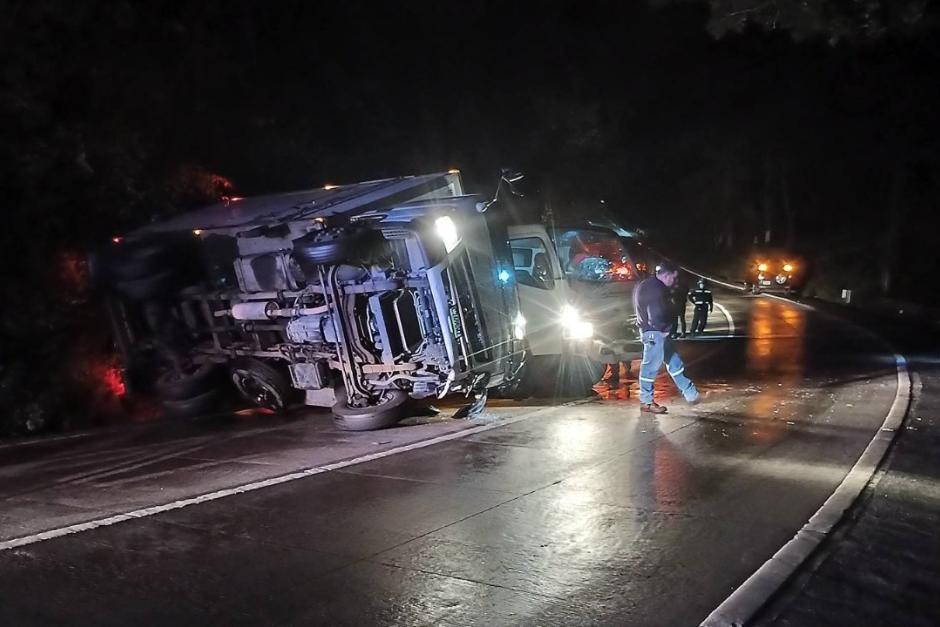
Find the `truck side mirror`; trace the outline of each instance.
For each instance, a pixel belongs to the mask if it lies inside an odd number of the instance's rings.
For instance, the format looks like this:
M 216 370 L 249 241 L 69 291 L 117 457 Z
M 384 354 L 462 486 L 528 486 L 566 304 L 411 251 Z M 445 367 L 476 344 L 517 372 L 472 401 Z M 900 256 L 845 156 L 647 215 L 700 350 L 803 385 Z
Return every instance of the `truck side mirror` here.
M 523 197 L 525 195 L 517 189 L 514 184 L 523 179 L 525 175 L 520 172 L 516 172 L 503 168 L 501 176 L 501 181 L 506 183 L 510 192 L 515 196 Z

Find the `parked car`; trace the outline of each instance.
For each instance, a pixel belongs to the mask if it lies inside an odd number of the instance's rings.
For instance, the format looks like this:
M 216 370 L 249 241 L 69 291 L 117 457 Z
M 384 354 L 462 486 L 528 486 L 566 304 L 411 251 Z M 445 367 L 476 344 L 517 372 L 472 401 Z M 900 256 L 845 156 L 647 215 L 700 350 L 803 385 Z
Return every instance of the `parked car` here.
M 457 394 L 473 395 L 481 406 L 487 389 L 510 384 L 521 368 L 525 326 L 513 280 L 505 280 L 511 263 L 505 226 L 496 211 L 480 212 L 490 205 L 464 193 L 458 171 L 388 179 L 253 198 L 236 198 L 128 233 L 96 258 L 99 278 L 106 287 L 116 340 L 138 388 L 153 390 L 170 413 L 204 412 L 217 400 L 224 373 L 245 400 L 274 411 L 284 410 L 297 395 L 308 405 L 332 408 L 336 424 L 344 430 L 363 430 L 390 426 L 406 415 L 409 400 Z
M 806 263 L 791 252 L 776 250 L 759 251 L 752 255 L 747 271 L 747 281 L 751 288 L 752 293 L 757 294 L 763 292 L 776 292 L 788 295 L 799 292 L 804 284 L 807 273 Z

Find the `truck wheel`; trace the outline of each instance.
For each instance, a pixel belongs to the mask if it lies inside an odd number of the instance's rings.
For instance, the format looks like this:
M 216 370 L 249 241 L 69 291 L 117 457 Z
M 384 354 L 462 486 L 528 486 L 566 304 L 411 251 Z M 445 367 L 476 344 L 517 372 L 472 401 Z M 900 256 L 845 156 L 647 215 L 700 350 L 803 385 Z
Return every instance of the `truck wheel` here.
M 277 413 L 285 411 L 289 405 L 293 390 L 289 381 L 283 374 L 269 364 L 254 358 L 246 358 L 235 362 L 230 369 L 231 378 L 241 397 L 256 406 L 269 409 Z
M 601 380 L 606 369 L 606 364 L 602 364 L 582 355 L 561 355 L 560 366 L 557 372 L 558 382 L 557 395 L 567 397 L 582 397 L 590 395 L 593 391 L 593 386 Z
M 111 275 L 118 279 L 136 279 L 157 274 L 160 269 L 166 267 L 169 248 L 159 243 L 144 243 L 142 244 L 128 244 L 120 246 L 108 259 L 107 265 Z
M 174 400 L 162 400 L 164 412 L 167 416 L 176 418 L 189 417 L 207 413 L 217 406 L 220 396 L 219 391 L 215 389 L 211 389 L 208 391 L 190 398 Z
M 591 393 L 593 387 L 603 376 L 605 365 L 593 361 L 586 357 L 578 355 L 542 355 L 531 357 L 525 368 L 518 392 L 518 397 L 534 396 L 539 398 L 578 397 L 586 396 Z
M 386 428 L 397 424 L 405 415 L 405 405 L 409 396 L 402 390 L 390 390 L 385 392 L 378 404 L 362 407 L 356 407 L 349 405 L 347 395 L 344 389 L 339 389 L 336 395 L 337 402 L 332 409 L 334 416 L 334 423 L 339 429 L 347 431 L 365 431 Z
M 191 364 L 178 370 L 174 369 L 162 373 L 156 380 L 154 384 L 154 390 L 161 399 L 168 400 L 175 400 L 188 399 L 206 392 L 213 387 L 218 370 L 217 365 L 211 362 L 206 362 L 201 364 Z
M 305 272 L 308 267 L 319 265 L 336 265 L 348 262 L 370 259 L 377 252 L 384 241 L 377 232 L 365 230 L 357 230 L 352 232 L 312 233 L 293 241 L 294 257 Z
M 115 282 L 115 289 L 123 295 L 133 300 L 145 300 L 165 296 L 171 293 L 174 281 L 173 273 L 170 271 L 165 271 L 157 274 L 140 278 L 119 280 Z

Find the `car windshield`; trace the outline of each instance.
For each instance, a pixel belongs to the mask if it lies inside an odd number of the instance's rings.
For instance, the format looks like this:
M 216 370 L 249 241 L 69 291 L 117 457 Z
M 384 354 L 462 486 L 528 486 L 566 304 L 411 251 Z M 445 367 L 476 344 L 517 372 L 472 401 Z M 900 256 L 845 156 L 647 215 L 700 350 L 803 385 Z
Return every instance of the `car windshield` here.
M 570 229 L 557 232 L 555 241 L 559 259 L 568 278 L 576 281 L 597 282 L 632 280 L 645 272 L 645 265 L 637 265 L 634 255 L 637 244 L 629 239 L 621 237 L 607 230 L 593 229 Z

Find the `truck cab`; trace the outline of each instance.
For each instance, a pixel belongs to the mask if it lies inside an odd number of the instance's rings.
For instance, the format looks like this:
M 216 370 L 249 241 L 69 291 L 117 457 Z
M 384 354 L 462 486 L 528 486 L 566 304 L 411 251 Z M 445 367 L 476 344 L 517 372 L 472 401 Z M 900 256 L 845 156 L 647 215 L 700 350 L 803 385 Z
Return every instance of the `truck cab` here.
M 527 322 L 526 342 L 527 352 L 526 378 L 546 394 L 575 395 L 586 393 L 601 377 L 606 364 L 633 359 L 642 351 L 637 337 L 632 301 L 634 287 L 647 273 L 641 241 L 631 233 L 611 224 L 585 222 L 551 227 L 541 224 L 511 225 L 508 231 L 514 274 L 522 310 Z

